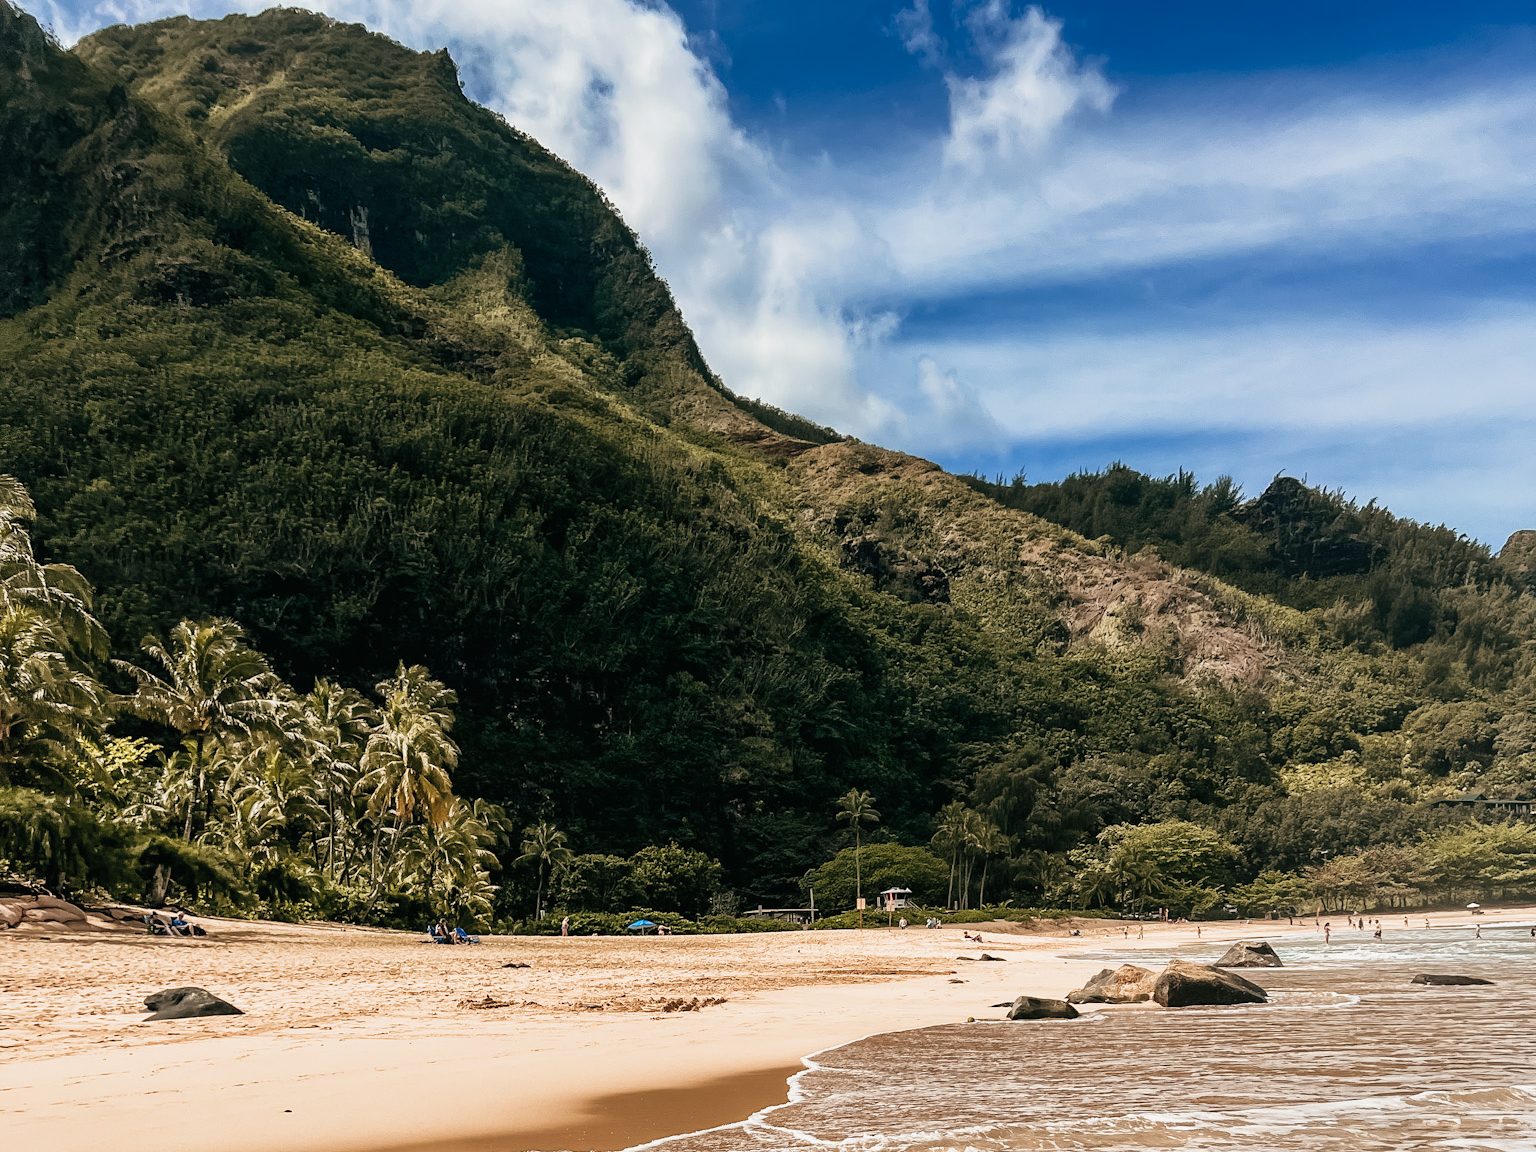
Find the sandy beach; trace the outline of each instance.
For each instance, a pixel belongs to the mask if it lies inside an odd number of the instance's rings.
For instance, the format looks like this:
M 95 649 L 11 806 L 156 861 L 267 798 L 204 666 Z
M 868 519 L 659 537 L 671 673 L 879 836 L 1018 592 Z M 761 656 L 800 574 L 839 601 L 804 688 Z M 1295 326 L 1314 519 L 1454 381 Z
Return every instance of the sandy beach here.
M 1145 949 L 1150 963 L 1197 938 L 1193 925 L 1147 925 L 1145 940 L 1115 922 L 1087 921 L 1025 931 L 1010 926 L 660 938 L 490 938 L 478 947 L 434 947 L 413 934 L 326 925 L 298 926 L 204 919 L 210 936 L 193 940 L 150 938 L 137 931 L 0 934 L 0 1105 L 8 1145 L 132 1152 L 191 1142 L 205 1152 L 443 1150 L 618 1149 L 658 1137 L 737 1121 L 785 1098 L 785 1083 L 808 1054 L 870 1035 L 1002 1014 L 994 1005 L 1023 993 L 1060 997 L 1098 969 L 1102 950 Z M 244 1009 L 244 1016 L 148 1023 L 141 1005 L 145 994 L 184 983 L 204 987 Z M 1204 924 L 1200 939 L 1216 947 L 1230 940 L 1316 932 L 1309 922 Z M 1433 914 L 1436 925 L 1469 924 L 1465 912 Z M 1532 914 L 1505 908 L 1486 916 L 1488 923 Z M 984 934 L 982 949 L 962 939 L 962 929 Z M 974 961 L 983 949 L 1003 962 Z M 1382 915 L 1388 933 L 1403 921 Z

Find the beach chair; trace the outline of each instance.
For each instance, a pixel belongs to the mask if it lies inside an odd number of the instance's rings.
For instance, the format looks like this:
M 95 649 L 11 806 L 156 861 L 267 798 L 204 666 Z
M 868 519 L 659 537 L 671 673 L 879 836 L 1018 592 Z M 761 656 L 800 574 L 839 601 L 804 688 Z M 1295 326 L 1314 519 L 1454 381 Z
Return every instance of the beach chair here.
M 478 937 L 469 935 L 460 927 L 456 926 L 452 931 L 457 942 L 464 944 L 479 944 L 480 940 Z

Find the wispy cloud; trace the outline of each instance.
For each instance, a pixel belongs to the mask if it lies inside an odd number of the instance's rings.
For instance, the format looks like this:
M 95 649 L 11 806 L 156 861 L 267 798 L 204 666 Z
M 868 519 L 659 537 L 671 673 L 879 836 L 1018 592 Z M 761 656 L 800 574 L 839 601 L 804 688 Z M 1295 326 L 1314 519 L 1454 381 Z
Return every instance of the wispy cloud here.
M 1012 14 L 1008 0 L 989 0 L 970 11 L 965 21 L 987 71 L 976 77 L 946 74 L 951 113 L 948 139 L 944 142 L 945 160 L 952 166 L 983 177 L 993 169 L 1037 158 L 1040 150 L 1079 108 L 1107 112 L 1116 92 L 1097 66 L 1079 62 L 1061 40 L 1061 22 L 1048 19 L 1039 8 L 1030 7 L 1020 17 Z M 930 56 L 933 49 L 919 41 L 915 50 Z

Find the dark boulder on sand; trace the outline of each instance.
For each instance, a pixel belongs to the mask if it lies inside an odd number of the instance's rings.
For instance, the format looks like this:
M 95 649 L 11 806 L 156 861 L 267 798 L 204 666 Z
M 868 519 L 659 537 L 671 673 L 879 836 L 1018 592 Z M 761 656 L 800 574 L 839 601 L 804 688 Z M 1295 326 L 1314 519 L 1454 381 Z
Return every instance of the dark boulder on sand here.
M 1076 1019 L 1081 1014 L 1070 1004 L 1063 1000 L 1027 996 L 1019 996 L 1013 1003 L 1006 1018 L 1014 1021 L 1023 1020 L 1052 1019 Z
M 1493 985 L 1493 981 L 1487 979 L 1457 974 L 1418 974 L 1412 978 L 1411 983 L 1417 985 L 1440 986 L 1464 986 Z
M 1267 1002 L 1267 993 L 1259 986 L 1234 974 L 1209 966 L 1174 960 L 1157 976 L 1152 995 L 1154 1001 L 1164 1007 L 1253 1004 Z
M 154 1021 L 243 1014 L 242 1010 L 201 988 L 189 986 L 160 990 L 147 997 L 144 1002 L 146 1008 L 152 1013 L 146 1020 Z
M 1267 967 L 1280 967 L 1284 965 L 1270 944 L 1264 941 L 1240 941 L 1233 944 L 1215 963 L 1215 967 L 1224 968 Z
M 1103 969 L 1080 988 L 1068 993 L 1066 1000 L 1072 1004 L 1094 1003 L 1111 1004 L 1133 1004 L 1150 1000 L 1157 974 L 1150 970 L 1136 965 L 1127 964 L 1115 969 Z

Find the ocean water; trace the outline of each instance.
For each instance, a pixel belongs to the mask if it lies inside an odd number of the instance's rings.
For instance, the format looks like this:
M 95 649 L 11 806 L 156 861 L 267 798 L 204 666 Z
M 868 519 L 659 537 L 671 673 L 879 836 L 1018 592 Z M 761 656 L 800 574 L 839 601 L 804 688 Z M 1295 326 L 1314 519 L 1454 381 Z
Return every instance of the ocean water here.
M 744 1123 L 647 1145 L 668 1152 L 763 1152 L 828 1148 L 857 1152 L 1053 1150 L 1116 1152 L 1168 1149 L 1220 1152 L 1372 1152 L 1376 1150 L 1439 1149 L 1536 1152 L 1536 943 L 1528 927 L 1485 926 L 1480 940 L 1468 929 L 1403 930 L 1384 917 L 1385 939 L 1380 945 L 1346 927 L 1327 948 L 1319 941 L 1277 940 L 1286 968 L 1245 972 L 1272 993 L 1270 1005 L 1211 1009 L 1109 1008 L 1070 1022 L 983 1021 L 880 1036 L 816 1055 L 791 1083 L 789 1103 L 765 1110 Z M 1492 987 L 1421 987 L 1408 982 L 1418 972 L 1460 973 L 1495 980 Z M 1167 956 L 1104 954 L 1106 966 L 1129 960 L 1154 968 Z M 1220 945 L 1175 952 L 1188 959 L 1213 960 Z

